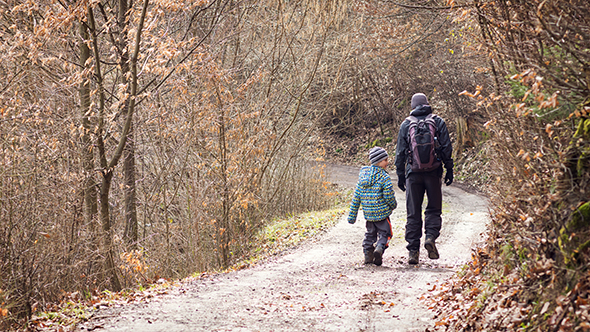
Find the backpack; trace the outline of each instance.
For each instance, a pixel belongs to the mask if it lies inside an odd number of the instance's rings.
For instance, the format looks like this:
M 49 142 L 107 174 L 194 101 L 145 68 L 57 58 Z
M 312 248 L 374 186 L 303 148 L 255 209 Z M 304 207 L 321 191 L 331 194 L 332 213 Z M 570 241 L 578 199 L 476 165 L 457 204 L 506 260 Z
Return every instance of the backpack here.
M 408 162 L 413 172 L 425 172 L 437 169 L 442 164 L 436 154 L 438 142 L 436 135 L 436 125 L 433 114 L 428 114 L 424 119 L 420 120 L 414 116 L 410 116 L 407 118 L 410 122 L 409 127 L 409 150 Z

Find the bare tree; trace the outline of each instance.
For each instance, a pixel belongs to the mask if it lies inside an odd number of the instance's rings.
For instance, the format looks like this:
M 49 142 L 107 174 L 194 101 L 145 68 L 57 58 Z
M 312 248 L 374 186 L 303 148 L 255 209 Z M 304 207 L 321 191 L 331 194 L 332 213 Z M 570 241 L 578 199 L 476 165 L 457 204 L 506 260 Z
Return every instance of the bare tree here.
M 0 70 L 7 79 L 0 87 L 0 187 L 0 253 L 2 257 L 0 285 L 2 303 L 11 303 L 11 318 L 26 317 L 73 291 L 81 291 L 88 296 L 105 289 L 118 290 L 161 277 L 179 277 L 213 268 L 226 267 L 252 254 L 251 242 L 259 228 L 273 218 L 327 206 L 331 202 L 320 172 L 309 167 L 306 157 L 317 109 L 315 83 L 324 64 L 325 52 L 341 22 L 347 3 L 309 0 L 285 3 L 280 1 L 208 1 L 134 2 L 120 0 L 66 3 L 46 1 L 35 3 L 0 3 L 0 28 L 2 32 Z

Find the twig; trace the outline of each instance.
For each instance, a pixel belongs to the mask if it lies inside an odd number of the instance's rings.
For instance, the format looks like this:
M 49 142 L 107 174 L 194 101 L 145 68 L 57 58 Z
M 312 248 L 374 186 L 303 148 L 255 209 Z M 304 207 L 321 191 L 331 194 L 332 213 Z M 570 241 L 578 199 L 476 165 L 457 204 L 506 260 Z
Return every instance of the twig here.
M 447 10 L 451 9 L 469 7 L 474 5 L 474 3 L 470 3 L 461 5 L 457 5 L 441 7 L 422 6 L 410 5 L 404 4 L 393 1 L 389 1 L 391 4 L 402 7 L 407 8 L 413 9 L 434 10 Z

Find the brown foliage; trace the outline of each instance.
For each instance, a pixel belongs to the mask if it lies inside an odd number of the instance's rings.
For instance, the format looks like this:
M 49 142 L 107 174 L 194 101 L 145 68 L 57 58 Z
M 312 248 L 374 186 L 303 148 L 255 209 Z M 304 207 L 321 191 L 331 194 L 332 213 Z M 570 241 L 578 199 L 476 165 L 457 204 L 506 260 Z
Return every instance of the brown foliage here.
M 92 2 L 80 1 L 69 6 L 53 1 L 28 2 L 10 1 L 0 4 L 1 58 L 0 71 L 6 79 L 0 86 L 0 319 L 4 327 L 27 318 L 76 292 L 85 300 L 104 290 L 132 287 L 161 278 L 177 278 L 201 271 L 223 268 L 249 255 L 251 240 L 260 226 L 274 217 L 327 207 L 332 200 L 320 169 L 312 168 L 303 157 L 311 131 L 308 92 L 315 79 L 330 26 L 337 23 L 340 5 L 306 0 L 287 5 L 273 1 L 262 2 L 202 1 L 129 2 L 120 0 Z M 135 180 L 129 182 L 124 172 L 129 157 L 135 164 Z M 136 210 L 135 230 L 129 228 L 128 203 Z M 136 194 L 135 202 L 126 200 L 130 188 Z M 133 143 L 134 153 L 122 152 Z M 321 147 L 310 155 L 321 157 Z
M 589 86 L 590 78 L 582 74 L 590 62 L 590 27 L 587 19 L 590 7 L 586 1 L 536 1 L 528 2 L 497 1 L 486 3 L 476 2 L 468 12 L 479 23 L 482 46 L 486 48 L 496 80 L 496 92 L 478 96 L 474 93 L 464 93 L 478 100 L 478 108 L 490 120 L 484 125 L 490 138 L 487 149 L 491 173 L 492 222 L 485 248 L 477 250 L 465 273 L 447 285 L 445 290 L 433 298 L 449 301 L 435 306 L 440 315 L 436 330 L 459 331 L 560 331 L 586 330 L 589 326 L 587 301 L 588 249 L 584 244 L 589 233 L 580 226 L 588 222 L 587 210 L 589 173 L 586 155 L 590 139 L 587 133 Z
M 319 125 L 330 144 L 329 155 L 333 158 L 351 161 L 359 152 L 364 158 L 353 162 L 364 162 L 365 150 L 373 144 L 380 144 L 394 150 L 399 126 L 410 111 L 410 98 L 414 93 L 421 92 L 427 94 L 435 112 L 445 118 L 451 131 L 455 133 L 455 121 L 461 119 L 470 126 L 464 133 L 469 133 L 469 137 L 478 137 L 476 126 L 484 122 L 481 116 L 472 112 L 476 108 L 474 101 L 457 95 L 464 90 L 474 91 L 477 85 L 487 85 L 490 76 L 482 69 L 480 54 L 470 42 L 468 36 L 474 33 L 474 27 L 455 23 L 448 8 L 442 10 L 434 7 L 425 9 L 420 6 L 409 6 L 389 1 L 361 1 L 354 4 L 346 19 L 347 26 L 341 30 L 337 43 L 325 51 L 328 55 L 325 68 L 318 73 L 322 80 L 318 82 L 317 91 L 328 91 L 318 104 L 324 111 L 320 113 Z M 471 144 L 462 140 L 463 145 L 458 147 L 459 151 Z

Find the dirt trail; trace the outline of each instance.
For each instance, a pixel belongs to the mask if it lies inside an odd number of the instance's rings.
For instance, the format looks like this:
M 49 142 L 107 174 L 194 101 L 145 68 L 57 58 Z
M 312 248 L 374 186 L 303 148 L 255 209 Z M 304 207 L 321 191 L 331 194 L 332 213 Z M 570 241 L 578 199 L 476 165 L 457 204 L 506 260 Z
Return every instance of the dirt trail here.
M 489 219 L 486 199 L 452 185 L 443 189 L 443 228 L 437 244 L 441 256 L 440 260 L 428 260 L 425 249 L 421 250 L 420 264 L 415 267 L 408 265 L 403 233 L 405 222 L 405 195 L 400 191 L 396 192 L 399 206 L 391 218 L 394 229 L 394 236 L 385 254 L 383 266 L 364 265 L 361 245 L 365 228 L 361 213 L 355 225 L 348 225 L 345 215 L 334 228 L 285 254 L 249 269 L 187 282 L 164 295 L 152 298 L 150 302 L 103 309 L 97 312 L 94 319 L 77 326 L 77 331 L 238 331 L 423 331 L 434 324 L 432 314 L 419 299 L 433 285 L 450 277 L 470 258 L 471 248 L 479 241 Z M 344 166 L 330 165 L 329 173 L 332 181 L 344 185 L 355 186 L 359 168 Z

